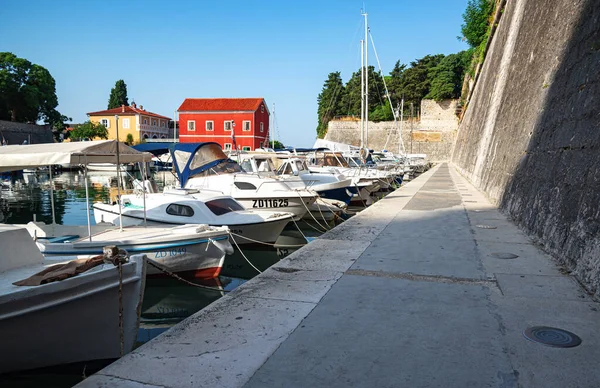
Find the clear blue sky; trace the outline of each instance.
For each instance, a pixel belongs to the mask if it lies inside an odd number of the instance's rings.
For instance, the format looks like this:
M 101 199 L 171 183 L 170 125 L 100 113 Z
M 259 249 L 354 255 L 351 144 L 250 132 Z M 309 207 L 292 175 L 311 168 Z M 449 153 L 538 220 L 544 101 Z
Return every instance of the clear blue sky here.
M 86 113 L 106 108 L 110 90 L 118 79 L 126 80 L 129 98 L 148 110 L 170 117 L 186 97 L 264 97 L 272 111 L 274 103 L 278 133 L 274 134 L 285 144 L 300 147 L 312 146 L 316 137 L 317 113 L 317 97 L 328 74 L 333 71 L 341 71 L 344 82 L 360 67 L 359 41 L 363 33 L 360 11 L 364 4 L 369 15 L 369 24 L 384 73 L 389 73 L 397 60 L 406 63 L 429 54 L 452 54 L 468 47 L 457 40 L 467 0 L 368 1 L 340 0 L 311 0 L 297 1 L 277 0 L 249 1 L 223 0 L 217 1 L 195 0 L 147 1 L 129 0 L 37 0 L 33 1 L 3 0 L 0 10 L 0 51 L 8 51 L 47 68 L 56 80 L 60 112 L 81 123 L 86 120 Z M 371 47 L 370 64 L 377 66 Z

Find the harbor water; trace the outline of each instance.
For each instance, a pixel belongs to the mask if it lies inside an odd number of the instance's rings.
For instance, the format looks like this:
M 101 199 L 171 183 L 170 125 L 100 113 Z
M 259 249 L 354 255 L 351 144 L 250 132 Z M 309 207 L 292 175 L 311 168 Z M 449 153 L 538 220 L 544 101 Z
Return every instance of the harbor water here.
M 233 254 L 227 256 L 220 275 L 217 279 L 203 280 L 188 278 L 183 281 L 167 276 L 147 279 L 143 302 L 138 340 L 138 345 L 145 343 L 216 300 L 265 269 L 290 254 L 311 239 L 319 236 L 324 230 L 313 222 L 299 222 L 297 227 L 292 223 L 284 230 L 277 243 L 277 247 L 265 245 L 242 246 L 243 253 L 236 249 Z M 47 170 L 30 173 L 4 175 L 0 195 L 0 223 L 25 224 L 34 220 L 47 223 L 52 223 L 50 179 Z M 0 375 L 0 387 L 70 387 L 113 361 L 106 360 L 79 364 L 46 368 L 39 370 Z M 67 225 L 83 225 L 87 223 L 84 173 L 79 170 L 53 172 L 55 223 Z M 90 202 L 108 202 L 111 189 L 117 186 L 116 173 L 88 172 Z M 159 189 L 174 182 L 174 176 L 169 172 L 162 171 L 154 173 Z M 125 186 L 130 185 L 131 177 L 125 176 L 122 181 Z

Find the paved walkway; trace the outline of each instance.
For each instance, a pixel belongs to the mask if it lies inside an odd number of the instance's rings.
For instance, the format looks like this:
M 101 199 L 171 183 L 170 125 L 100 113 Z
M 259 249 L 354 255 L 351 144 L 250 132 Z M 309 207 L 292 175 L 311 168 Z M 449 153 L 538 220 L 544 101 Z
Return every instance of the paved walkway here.
M 573 278 L 563 275 L 553 262 L 452 168 L 441 164 L 328 233 L 166 333 L 84 381 L 80 386 L 177 387 L 458 387 L 600 387 L 600 330 L 600 307 L 587 296 Z M 584 342 L 575 348 L 553 348 L 524 339 L 524 329 L 540 325 L 558 327 L 578 334 Z M 507 253 L 519 256 L 506 260 Z

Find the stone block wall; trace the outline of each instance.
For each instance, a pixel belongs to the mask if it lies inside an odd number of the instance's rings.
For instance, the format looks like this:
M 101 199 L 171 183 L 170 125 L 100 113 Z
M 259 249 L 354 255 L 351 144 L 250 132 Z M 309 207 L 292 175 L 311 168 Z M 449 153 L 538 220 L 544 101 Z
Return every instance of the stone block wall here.
M 518 224 L 594 292 L 600 295 L 600 75 L 600 3 L 596 0 L 516 0 L 507 2 L 471 100 L 459 129 L 452 160 L 462 173 L 481 189 Z
M 53 141 L 52 131 L 50 125 L 38 125 L 18 123 L 7 121 L 0 121 L 0 143 L 4 138 L 8 143 L 10 145 L 19 144 L 23 144 L 24 140 L 32 144 L 45 143 L 52 143 Z
M 448 161 L 451 155 L 458 124 L 456 113 L 457 100 L 447 100 L 439 103 L 432 100 L 423 100 L 421 106 L 421 121 L 405 120 L 402 126 L 402 135 L 403 145 L 399 141 L 400 124 L 392 121 L 380 122 L 369 122 L 368 144 L 371 149 L 378 150 L 385 149 L 394 152 L 400 152 L 403 148 L 406 153 L 426 153 L 429 161 L 435 162 Z M 330 121 L 325 139 L 356 146 L 360 146 L 360 120 L 343 119 Z

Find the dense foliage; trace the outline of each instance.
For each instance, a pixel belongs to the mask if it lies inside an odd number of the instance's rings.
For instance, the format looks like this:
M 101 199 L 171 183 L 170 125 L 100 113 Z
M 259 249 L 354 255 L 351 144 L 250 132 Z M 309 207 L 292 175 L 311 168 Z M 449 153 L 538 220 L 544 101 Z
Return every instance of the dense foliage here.
M 34 64 L 9 52 L 0 52 L 0 120 L 8 120 L 18 122 L 28 122 L 35 123 L 40 120 L 55 127 L 61 127 L 65 121 L 71 120 L 56 110 L 58 100 L 56 93 L 55 81 L 49 71 L 40 65 Z
M 280 141 L 276 140 L 272 141 L 270 142 L 272 143 L 270 143 L 273 149 L 285 149 L 285 146 Z
M 493 0 L 469 0 L 467 7 L 463 15 L 464 24 L 460 27 L 464 38 L 471 48 L 475 48 L 486 43 L 487 37 L 488 27 L 490 23 L 490 18 L 494 5 Z
M 318 97 L 318 120 L 317 133 L 320 138 L 322 138 L 326 132 L 328 122 L 337 115 L 344 114 L 342 103 L 345 93 L 345 89 L 341 77 L 340 72 L 331 72 L 326 80 L 322 90 Z
M 69 136 L 71 140 L 75 141 L 84 140 L 93 140 L 98 138 L 103 139 L 108 139 L 108 133 L 107 129 L 104 125 L 97 123 L 92 122 L 88 120 L 84 123 L 74 127 Z
M 108 109 L 118 108 L 123 105 L 129 106 L 127 94 L 127 86 L 123 80 L 118 80 L 115 85 L 111 90 L 111 91 L 108 103 Z
M 369 67 L 369 119 L 373 121 L 393 120 L 395 111 L 398 115 L 402 99 L 404 99 L 404 115 L 408 116 L 411 106 L 419 108 L 422 98 L 438 100 L 461 98 L 462 88 L 466 72 L 472 74 L 476 64 L 482 61 L 491 28 L 491 22 L 495 4 L 494 0 L 469 0 L 464 13 L 460 39 L 466 41 L 471 48 L 467 50 L 445 56 L 441 54 L 425 56 L 412 62 L 408 66 L 397 61 L 392 71 L 385 78 L 391 103 L 387 100 L 387 96 L 383 87 L 383 78 L 375 72 L 373 66 Z M 318 98 L 318 118 L 317 135 L 322 138 L 326 134 L 328 122 L 336 116 L 360 116 L 361 97 L 359 68 L 344 86 L 339 72 L 330 73 Z

